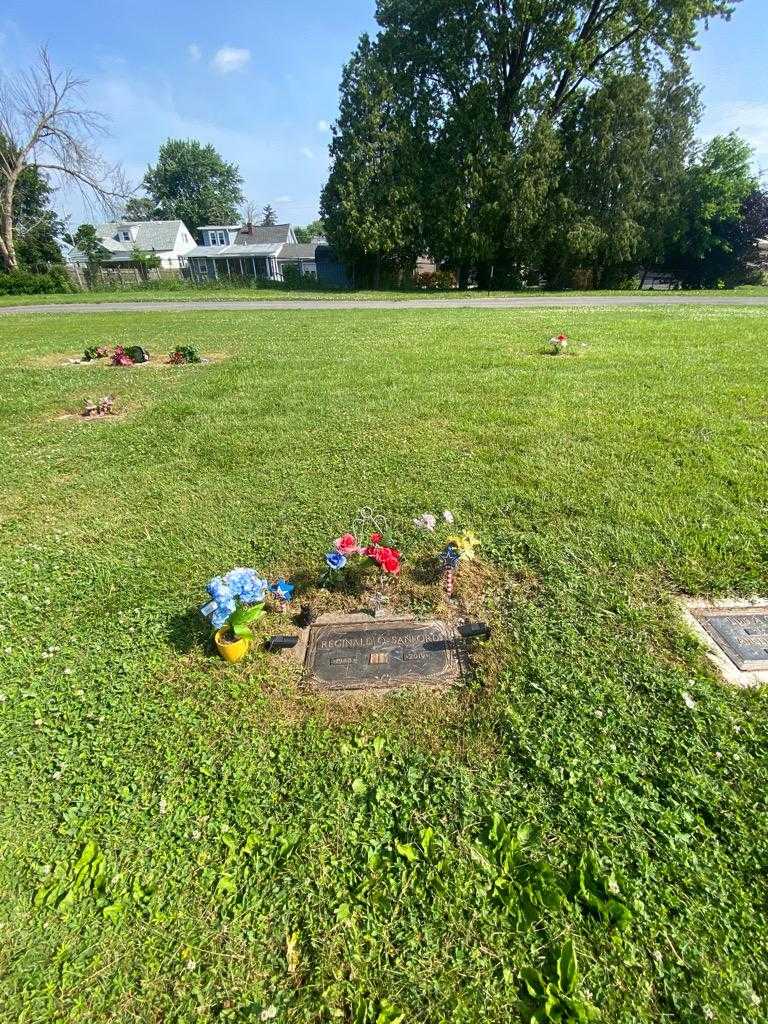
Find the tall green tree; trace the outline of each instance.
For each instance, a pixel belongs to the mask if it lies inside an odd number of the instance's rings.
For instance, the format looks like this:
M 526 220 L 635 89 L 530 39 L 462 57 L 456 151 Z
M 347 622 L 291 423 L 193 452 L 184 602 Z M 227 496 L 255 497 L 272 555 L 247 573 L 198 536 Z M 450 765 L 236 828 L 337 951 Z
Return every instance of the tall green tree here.
M 411 112 L 376 45 L 365 34 L 343 72 L 339 118 L 334 128 L 330 149 L 332 168 L 321 198 L 321 215 L 330 240 L 342 257 L 354 265 L 359 283 L 367 277 L 377 286 L 385 270 L 398 271 L 412 263 L 423 247 L 422 217 L 423 207 L 419 178 L 423 164 L 419 156 L 421 141 L 410 120 Z
M 661 249 L 655 233 L 675 220 L 678 212 L 681 182 L 693 151 L 694 129 L 699 112 L 698 89 L 692 82 L 686 62 L 664 70 L 653 84 L 645 74 L 633 73 L 606 79 L 601 88 L 592 92 L 582 91 L 564 113 L 558 128 L 560 154 L 557 169 L 557 191 L 553 194 L 548 218 L 549 228 L 539 232 L 546 240 L 546 257 L 542 266 L 546 280 L 557 287 L 591 284 L 595 287 L 613 287 L 632 276 L 639 266 L 657 261 Z
M 714 287 L 721 284 L 732 285 L 744 278 L 750 251 L 756 251 L 757 241 L 764 226 L 761 216 L 749 217 L 749 208 L 760 194 L 758 181 L 752 168 L 752 151 L 750 146 L 734 132 L 711 140 L 687 171 L 683 185 L 678 231 L 669 244 L 667 264 L 672 273 L 688 287 Z
M 370 253 L 392 248 L 392 221 L 405 221 L 397 246 L 403 252 L 423 242 L 435 257 L 465 264 L 514 263 L 549 221 L 561 163 L 557 156 L 562 123 L 575 107 L 583 111 L 585 100 L 607 88 L 615 93 L 618 81 L 657 80 L 694 44 L 699 19 L 731 14 L 736 0 L 378 0 L 376 14 L 381 30 L 374 43 L 365 37 L 342 77 L 341 110 L 331 149 L 333 164 L 324 200 L 330 236 Z M 390 169 L 403 168 L 390 182 Z
M 317 219 L 304 226 L 295 226 L 294 232 L 299 243 L 307 243 L 311 242 L 313 238 L 326 236 L 326 229 L 324 223 L 321 219 Z
M 156 204 L 150 197 L 134 196 L 127 201 L 123 213 L 123 218 L 127 221 L 145 222 L 155 219 L 157 212 Z
M 63 259 L 57 239 L 63 235 L 64 225 L 52 207 L 53 189 L 47 176 L 34 165 L 28 165 L 20 173 L 14 190 L 13 213 L 16 257 L 21 268 L 36 272 L 44 272 L 50 264 L 61 264 Z
M 194 233 L 202 224 L 233 223 L 239 216 L 239 208 L 243 202 L 243 180 L 236 165 L 225 161 L 210 144 L 204 146 L 196 140 L 179 140 L 169 139 L 161 147 L 156 165 L 149 167 L 143 181 L 143 187 L 154 204 L 157 216 L 162 219 L 181 219 Z

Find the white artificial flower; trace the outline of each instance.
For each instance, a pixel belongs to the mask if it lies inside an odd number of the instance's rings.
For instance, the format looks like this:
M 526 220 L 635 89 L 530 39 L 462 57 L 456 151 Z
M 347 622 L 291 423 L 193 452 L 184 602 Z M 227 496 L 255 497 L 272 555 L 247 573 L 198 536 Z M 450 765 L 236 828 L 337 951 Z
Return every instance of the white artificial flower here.
M 430 513 L 426 512 L 413 520 L 414 525 L 418 528 L 427 530 L 429 532 L 434 532 L 436 524 L 436 517 Z
M 447 524 L 452 525 L 455 520 L 453 513 L 448 510 L 444 510 L 442 514 L 443 519 Z
M 683 700 L 685 704 L 688 708 L 692 710 L 696 708 L 696 702 L 689 692 L 683 692 Z

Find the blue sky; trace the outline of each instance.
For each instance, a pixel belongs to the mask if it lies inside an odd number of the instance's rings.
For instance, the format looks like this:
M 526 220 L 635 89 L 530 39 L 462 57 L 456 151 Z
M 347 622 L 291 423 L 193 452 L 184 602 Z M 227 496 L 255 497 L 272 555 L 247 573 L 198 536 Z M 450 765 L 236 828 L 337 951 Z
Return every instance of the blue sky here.
M 194 137 L 213 144 L 227 160 L 237 161 L 246 180 L 246 197 L 261 206 L 270 201 L 282 219 L 302 224 L 316 217 L 320 191 L 327 175 L 328 126 L 336 114 L 340 71 L 362 31 L 373 29 L 374 0 L 136 0 L 71 0 L 66 5 L 57 0 L 5 0 L 0 16 L 0 66 L 12 70 L 29 62 L 40 43 L 46 42 L 56 63 L 72 67 L 89 80 L 89 102 L 111 118 L 112 137 L 102 146 L 109 158 L 121 162 L 136 183 L 166 137 Z M 705 86 L 706 115 L 701 130 L 703 138 L 738 127 L 756 148 L 757 167 L 768 171 L 768 0 L 743 0 L 730 23 L 715 23 L 701 35 L 701 51 L 693 57 L 697 77 Z M 58 205 L 77 223 L 85 215 L 76 197 L 62 197 Z

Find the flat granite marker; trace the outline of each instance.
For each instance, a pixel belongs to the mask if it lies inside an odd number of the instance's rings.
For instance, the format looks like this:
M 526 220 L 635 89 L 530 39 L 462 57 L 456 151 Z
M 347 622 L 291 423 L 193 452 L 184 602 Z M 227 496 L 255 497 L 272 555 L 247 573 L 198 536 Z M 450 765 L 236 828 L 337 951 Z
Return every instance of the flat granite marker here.
M 693 612 L 695 617 L 720 648 L 740 671 L 768 671 L 768 608 L 740 608 L 722 608 L 700 609 Z
M 305 666 L 310 679 L 318 688 L 326 690 L 389 689 L 413 682 L 444 684 L 456 680 L 461 675 L 461 661 L 458 640 L 452 627 L 441 621 L 387 620 L 363 622 L 338 622 L 314 625 L 310 628 L 306 651 Z

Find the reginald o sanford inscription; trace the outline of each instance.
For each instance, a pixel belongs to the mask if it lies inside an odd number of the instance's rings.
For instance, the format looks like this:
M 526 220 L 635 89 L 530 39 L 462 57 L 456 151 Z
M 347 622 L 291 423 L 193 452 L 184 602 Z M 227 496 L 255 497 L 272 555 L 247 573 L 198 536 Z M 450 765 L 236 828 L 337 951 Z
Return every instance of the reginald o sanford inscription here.
M 326 689 L 379 689 L 396 687 L 409 682 L 449 682 L 459 676 L 459 662 L 453 630 L 443 622 L 435 620 L 424 622 L 383 622 L 323 625 L 311 627 L 305 663 L 310 678 L 319 686 Z

